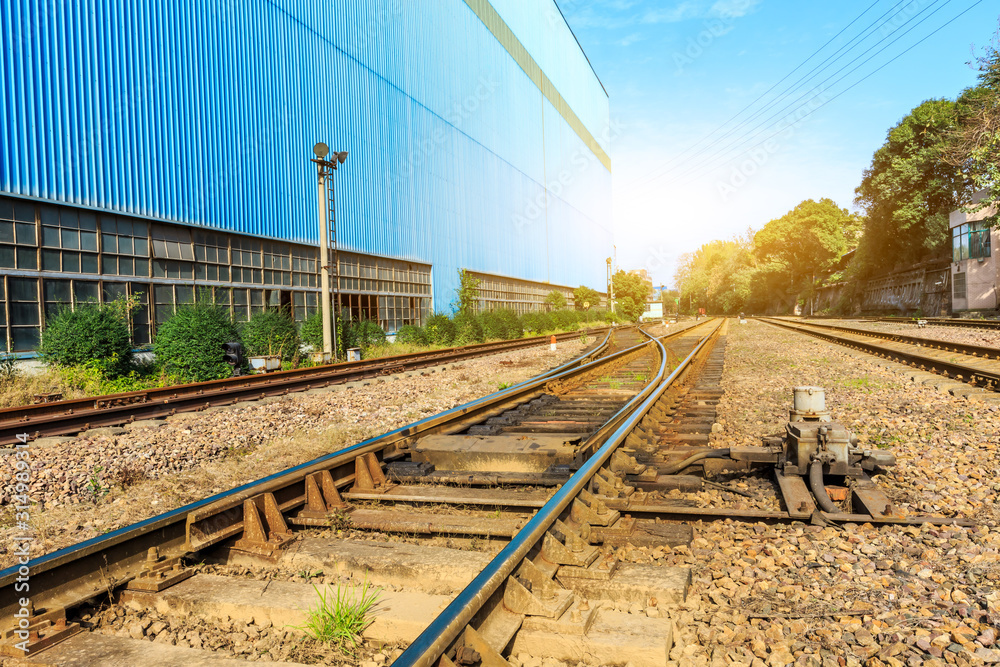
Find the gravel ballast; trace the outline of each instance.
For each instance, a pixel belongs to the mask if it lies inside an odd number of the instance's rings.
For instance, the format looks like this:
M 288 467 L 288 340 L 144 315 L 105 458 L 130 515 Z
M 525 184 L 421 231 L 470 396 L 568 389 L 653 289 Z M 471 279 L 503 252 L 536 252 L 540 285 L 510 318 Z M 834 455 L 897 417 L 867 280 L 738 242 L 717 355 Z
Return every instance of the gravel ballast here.
M 1000 442 L 1000 409 L 995 404 L 971 401 L 910 380 L 903 367 L 760 323 L 730 327 L 719 419 L 723 432 L 713 436 L 715 446 L 759 445 L 761 437 L 781 430 L 788 417 L 793 385 L 825 386 L 829 411 L 860 436 L 863 445 L 892 447 L 899 464 L 875 480 L 907 514 L 929 513 L 975 519 L 976 527 L 813 525 L 769 526 L 728 521 L 697 525 L 692 548 L 622 549 L 618 554 L 628 561 L 691 566 L 694 582 L 685 605 L 670 612 L 680 630 L 670 664 L 679 666 L 763 665 L 979 665 L 1000 662 L 995 645 L 1000 614 L 1000 540 L 996 451 Z
M 30 522 L 34 538 L 31 554 L 33 558 L 251 481 L 462 404 L 538 374 L 578 356 L 585 346 L 578 339 L 560 342 L 554 354 L 546 345 L 494 355 L 404 375 L 332 387 L 327 391 L 298 393 L 237 406 L 180 414 L 144 428 L 106 429 L 47 447 L 31 447 Z M 9 465 L 0 470 L 0 507 L 5 508 L 1 524 L 0 568 L 14 564 L 11 542 L 25 533 L 14 525 L 11 505 L 15 481 L 14 457 L 8 454 Z

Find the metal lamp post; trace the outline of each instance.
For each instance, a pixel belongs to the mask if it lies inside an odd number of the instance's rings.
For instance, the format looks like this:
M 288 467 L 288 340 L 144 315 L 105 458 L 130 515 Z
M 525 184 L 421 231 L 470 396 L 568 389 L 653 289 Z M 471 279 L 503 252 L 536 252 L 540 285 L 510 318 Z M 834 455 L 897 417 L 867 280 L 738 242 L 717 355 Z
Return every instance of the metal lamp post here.
M 347 151 L 333 153 L 330 160 L 325 159 L 331 154 L 329 148 L 324 142 L 315 143 L 313 150 L 316 157 L 312 161 L 317 165 L 319 237 L 319 256 L 321 272 L 321 304 L 323 324 L 323 349 L 324 361 L 336 358 L 336 350 L 337 344 L 333 313 L 330 301 L 330 237 L 332 232 L 333 240 L 337 302 L 339 306 L 339 256 L 336 235 L 335 201 L 333 197 L 333 180 L 330 181 L 331 199 L 328 205 L 326 198 L 327 179 L 338 166 L 346 161 L 348 155 Z

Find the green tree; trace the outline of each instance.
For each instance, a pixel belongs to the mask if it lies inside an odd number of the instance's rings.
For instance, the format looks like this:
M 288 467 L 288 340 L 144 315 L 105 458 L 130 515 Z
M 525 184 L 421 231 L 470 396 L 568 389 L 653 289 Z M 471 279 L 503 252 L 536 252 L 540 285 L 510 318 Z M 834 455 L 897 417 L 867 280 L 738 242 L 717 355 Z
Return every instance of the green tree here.
M 549 292 L 549 293 L 544 300 L 545 305 L 549 306 L 553 310 L 559 310 L 566 307 L 566 298 L 561 292 L 554 290 Z
M 970 185 L 968 193 L 976 192 L 981 198 L 971 210 L 977 210 L 1000 203 L 1000 49 L 1000 30 L 992 42 L 970 65 L 975 65 L 979 71 L 979 85 L 964 91 L 956 101 L 958 118 L 957 129 L 951 133 L 944 157 L 948 164 L 956 168 Z M 992 216 L 994 225 L 1000 224 L 1000 214 Z M 962 204 L 970 203 L 963 199 Z
M 862 223 L 858 216 L 838 207 L 832 200 L 825 198 L 817 202 L 811 199 L 802 202 L 794 209 L 780 218 L 771 221 L 754 236 L 754 253 L 761 263 L 777 274 L 773 278 L 787 281 L 788 292 L 794 296 L 804 291 L 810 299 L 815 291 L 817 276 L 822 277 L 828 274 L 847 252 L 855 246 Z
M 613 289 L 619 312 L 626 320 L 637 321 L 644 311 L 646 302 L 652 291 L 649 285 L 636 275 L 620 270 L 612 276 Z
M 460 314 L 471 315 L 475 313 L 478 308 L 480 297 L 479 285 L 480 281 L 464 269 L 459 269 L 459 286 L 456 291 L 456 312 Z
M 858 279 L 945 253 L 948 242 L 948 216 L 967 196 L 968 186 L 961 174 L 942 159 L 949 140 L 957 126 L 957 104 L 947 99 L 928 100 L 915 108 L 888 132 L 885 144 L 877 150 L 856 191 L 855 203 L 865 211 L 864 233 L 855 262 L 861 263 Z
M 595 290 L 582 285 L 573 290 L 574 306 L 576 310 L 585 310 L 599 306 L 600 302 L 600 293 Z M 589 307 L 584 305 L 589 303 Z

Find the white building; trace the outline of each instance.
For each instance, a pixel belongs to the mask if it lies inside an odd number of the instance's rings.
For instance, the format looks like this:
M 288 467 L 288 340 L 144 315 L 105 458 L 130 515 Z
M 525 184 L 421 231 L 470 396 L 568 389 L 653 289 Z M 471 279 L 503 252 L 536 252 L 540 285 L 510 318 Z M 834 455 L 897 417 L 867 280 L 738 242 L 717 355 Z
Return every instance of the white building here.
M 952 310 L 956 313 L 965 311 L 994 310 L 1000 307 L 1000 297 L 997 292 L 1000 281 L 1000 264 L 992 255 L 992 249 L 1000 240 L 1000 232 L 984 220 L 997 213 L 997 208 L 993 206 L 972 213 L 962 209 L 951 212 L 949 222 L 951 231 L 953 256 L 951 269 L 952 287 Z M 974 201 L 981 199 L 977 196 Z

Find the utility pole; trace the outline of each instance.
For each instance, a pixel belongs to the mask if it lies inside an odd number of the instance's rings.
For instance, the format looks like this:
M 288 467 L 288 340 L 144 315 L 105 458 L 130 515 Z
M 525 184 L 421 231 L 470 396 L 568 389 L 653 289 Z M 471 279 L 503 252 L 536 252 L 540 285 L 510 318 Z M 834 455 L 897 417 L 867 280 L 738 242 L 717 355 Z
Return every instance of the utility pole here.
M 332 309 L 330 300 L 331 294 L 329 219 L 326 197 L 327 187 L 327 179 L 337 169 L 337 165 L 345 163 L 348 151 L 334 153 L 332 160 L 325 160 L 330 153 L 329 148 L 325 143 L 319 142 L 312 148 L 317 158 L 311 159 L 317 166 L 319 238 L 319 258 L 321 273 L 321 292 L 320 296 L 323 325 L 323 354 L 325 363 L 332 359 L 336 360 L 335 347 L 335 335 Z M 339 264 L 337 290 L 339 295 Z

